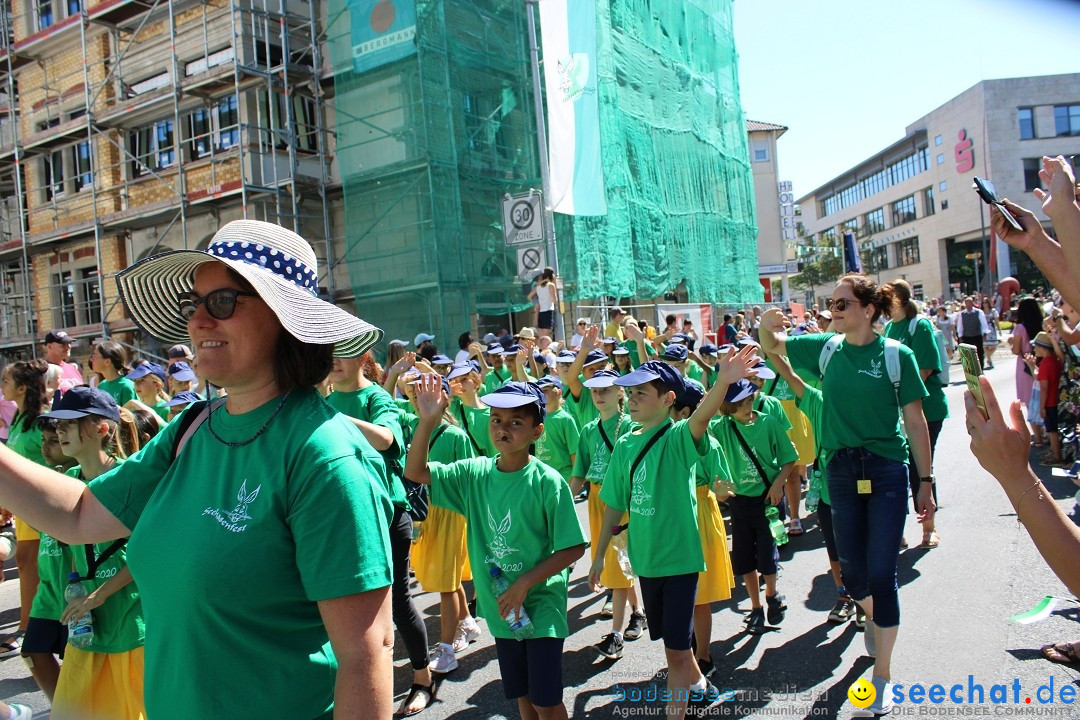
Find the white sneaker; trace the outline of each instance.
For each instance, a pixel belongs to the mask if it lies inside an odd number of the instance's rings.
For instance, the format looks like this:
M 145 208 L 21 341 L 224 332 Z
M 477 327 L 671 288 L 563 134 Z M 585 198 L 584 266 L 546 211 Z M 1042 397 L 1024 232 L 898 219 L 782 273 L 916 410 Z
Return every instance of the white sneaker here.
M 893 685 L 891 682 L 880 677 L 874 676 L 872 682 L 876 692 L 875 699 L 871 705 L 866 710 L 880 716 L 891 714 L 894 706 L 892 689 Z
M 454 651 L 452 648 L 447 648 L 444 644 L 440 643 L 436 649 L 430 665 L 430 670 L 434 673 L 445 674 L 457 669 L 459 664 Z
M 470 617 L 458 624 L 453 643 L 453 649 L 455 653 L 460 653 L 467 649 L 470 644 L 478 639 L 482 633 L 481 629 L 474 619 Z
M 12 720 L 33 720 L 33 710 L 28 706 L 20 704 L 9 704 L 9 707 L 13 713 Z

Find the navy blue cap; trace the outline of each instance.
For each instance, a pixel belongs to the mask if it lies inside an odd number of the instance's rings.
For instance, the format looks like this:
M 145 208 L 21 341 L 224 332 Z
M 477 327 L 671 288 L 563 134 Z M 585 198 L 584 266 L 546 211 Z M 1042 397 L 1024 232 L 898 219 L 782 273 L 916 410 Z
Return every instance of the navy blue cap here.
M 684 379 L 684 392 L 677 394 L 674 406 L 677 411 L 687 407 L 696 410 L 696 409 L 705 396 L 705 389 L 701 384 L 691 379 Z
M 119 408 L 114 398 L 105 391 L 87 386 L 77 386 L 68 390 L 60 397 L 54 401 L 51 412 L 41 414 L 40 417 L 61 420 L 74 420 L 91 415 L 95 415 L 118 422 L 120 418 Z
M 159 378 L 163 383 L 167 383 L 167 374 L 164 368 L 157 364 L 147 362 L 131 370 L 127 375 L 128 379 L 134 381 L 140 379 L 149 375 L 153 375 Z
M 615 385 L 615 380 L 622 376 L 618 371 L 610 369 L 604 369 L 595 373 L 592 378 L 586 379 L 583 383 L 584 387 L 595 388 L 605 388 Z
M 496 342 L 489 345 L 486 350 L 486 354 L 491 355 L 501 355 L 505 352 L 503 347 L 500 343 Z
M 433 365 L 453 365 L 453 359 L 445 355 L 441 354 L 435 354 L 431 359 L 430 363 Z
M 729 403 L 737 403 L 749 397 L 758 391 L 758 387 L 744 378 L 737 381 L 729 386 L 724 400 Z
M 606 337 L 601 340 L 602 344 L 618 344 L 619 342 L 617 338 L 613 337 Z
M 524 346 L 517 344 L 513 344 L 508 347 L 506 347 L 505 352 L 507 354 L 513 354 L 520 350 L 525 350 Z
M 437 378 L 440 381 L 445 394 L 451 396 L 452 394 L 449 383 L 449 377 L 443 377 L 437 374 L 432 375 L 431 373 L 422 373 L 406 384 L 413 385 L 419 383 L 424 376 L 430 375 Z
M 466 362 L 466 363 L 454 363 L 445 378 L 447 381 L 468 375 L 474 371 L 475 369 L 471 363 Z
M 593 365 L 601 363 L 606 363 L 609 359 L 606 353 L 600 349 L 594 349 L 587 354 L 584 362 L 583 367 L 587 367 Z
M 555 360 L 556 363 L 561 363 L 572 364 L 576 358 L 576 353 L 566 350 L 560 352 L 557 356 Z
M 753 367 L 757 372 L 756 377 L 765 380 L 776 378 L 777 376 L 776 372 L 767 366 L 765 360 L 759 359 L 757 363 Z
M 479 374 L 483 374 L 482 372 L 483 368 L 479 361 L 474 358 L 468 361 L 468 363 L 473 369 L 473 370 Z
M 748 346 L 760 347 L 759 343 L 758 343 L 749 337 L 744 337 L 736 341 L 736 345 L 741 348 L 750 345 Z
M 681 362 L 687 360 L 688 356 L 688 351 L 685 345 L 675 344 L 670 344 L 665 347 L 661 356 L 664 359 L 676 362 Z
M 479 400 L 487 406 L 495 408 L 513 408 L 522 407 L 529 404 L 536 404 L 539 409 L 541 423 L 546 416 L 546 398 L 542 390 L 534 384 L 516 381 L 506 383 L 495 391 L 480 397 Z
M 626 348 L 620 345 L 620 346 L 616 347 L 612 354 L 613 355 L 629 355 L 629 349 Z
M 688 336 L 684 333 L 679 332 L 674 334 L 669 341 L 669 344 L 687 344 L 689 340 Z
M 563 388 L 563 382 L 556 376 L 552 375 L 548 375 L 537 380 L 536 385 L 542 389 L 549 387 L 553 387 L 562 390 Z
M 614 384 L 619 386 L 630 387 L 641 385 L 654 381 L 659 380 L 670 390 L 678 394 L 682 392 L 685 384 L 681 374 L 668 364 L 653 360 L 644 363 L 632 372 L 615 380 Z
M 204 398 L 194 391 L 182 391 L 184 392 L 177 393 L 170 401 L 165 404 L 169 407 L 175 407 L 175 406 L 188 404 L 194 402 L 202 401 Z
M 184 362 L 176 362 L 170 366 L 167 372 L 169 376 L 178 381 L 194 381 L 197 379 L 195 374 L 188 363 Z
M 710 343 L 705 343 L 699 347 L 699 354 L 713 356 L 717 356 L 719 353 L 719 349 L 714 345 Z

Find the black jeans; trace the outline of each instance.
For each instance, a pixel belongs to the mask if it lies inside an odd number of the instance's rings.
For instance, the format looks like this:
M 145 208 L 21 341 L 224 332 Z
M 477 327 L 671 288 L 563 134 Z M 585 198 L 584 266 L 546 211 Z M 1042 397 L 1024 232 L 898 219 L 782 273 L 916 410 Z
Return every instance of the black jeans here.
M 983 344 L 983 335 L 976 335 L 974 336 L 961 336 L 961 343 L 972 345 L 976 348 L 981 368 L 986 366 L 985 357 L 985 352 Z
M 412 539 L 412 529 L 411 520 L 404 508 L 397 507 L 390 529 L 390 539 L 392 554 L 392 609 L 393 621 L 404 642 L 414 670 L 419 670 L 428 666 L 428 641 L 426 627 L 422 618 L 416 608 L 411 597 L 409 568 Z

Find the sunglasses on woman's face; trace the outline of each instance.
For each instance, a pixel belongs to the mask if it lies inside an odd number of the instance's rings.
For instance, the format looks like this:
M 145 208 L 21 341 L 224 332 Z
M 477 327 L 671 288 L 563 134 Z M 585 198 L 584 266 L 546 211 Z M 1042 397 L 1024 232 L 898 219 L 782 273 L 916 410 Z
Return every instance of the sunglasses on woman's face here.
M 841 299 L 829 300 L 829 308 L 832 310 L 836 310 L 842 312 L 846 310 L 849 305 L 857 305 L 862 306 L 863 304 L 859 301 L 855 299 L 839 298 Z
M 190 320 L 197 312 L 199 305 L 204 304 L 209 315 L 217 320 L 225 320 L 232 316 L 236 307 L 236 300 L 238 296 L 258 297 L 258 293 L 227 288 L 212 291 L 203 297 L 193 292 L 183 292 L 178 295 L 180 316 L 186 321 Z

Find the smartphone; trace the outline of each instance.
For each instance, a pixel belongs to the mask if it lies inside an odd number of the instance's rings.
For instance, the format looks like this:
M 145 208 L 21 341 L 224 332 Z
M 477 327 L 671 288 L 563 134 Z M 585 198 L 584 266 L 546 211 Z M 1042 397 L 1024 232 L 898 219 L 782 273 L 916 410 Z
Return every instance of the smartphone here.
M 997 196 L 995 188 L 992 182 L 982 178 L 974 177 L 973 187 L 986 204 L 994 206 L 1002 213 L 1009 225 L 1018 231 L 1024 232 L 1023 228 L 1013 215 L 1007 210 L 1001 201 Z
M 985 419 L 989 419 L 985 401 L 981 387 L 979 383 L 979 378 L 982 374 L 982 368 L 976 347 L 968 344 L 959 344 L 958 349 L 968 389 L 972 392 L 976 403 L 982 412 Z

